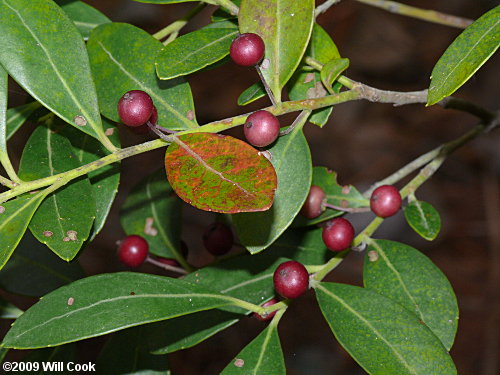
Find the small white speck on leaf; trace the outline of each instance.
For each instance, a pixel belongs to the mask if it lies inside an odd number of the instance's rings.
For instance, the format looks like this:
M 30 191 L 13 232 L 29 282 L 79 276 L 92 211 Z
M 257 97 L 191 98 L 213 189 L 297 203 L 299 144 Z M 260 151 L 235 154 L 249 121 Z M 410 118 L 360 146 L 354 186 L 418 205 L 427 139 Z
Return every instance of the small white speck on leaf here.
M 147 217 L 149 218 L 146 218 L 144 229 L 144 233 L 147 235 L 154 236 L 156 236 L 158 233 L 157 229 L 153 227 L 154 221 L 155 220 L 151 217 Z
M 68 237 L 64 237 L 63 240 L 63 242 L 68 242 L 72 240 Z
M 52 233 L 54 232 L 47 230 L 43 232 L 43 235 L 46 237 L 50 237 L 54 234 Z
M 114 134 L 114 130 L 116 129 L 113 128 L 107 128 L 105 131 L 105 135 L 108 136 L 110 136 Z
M 5 207 L 4 206 L 0 206 L 0 214 L 4 213 L 5 211 Z
M 234 364 L 235 366 L 239 368 L 243 367 L 245 363 L 243 359 L 235 359 Z
M 187 116 L 188 120 L 192 121 L 193 119 L 194 121 L 194 112 L 191 110 L 190 109 L 187 113 Z
M 367 257 L 368 256 L 370 262 L 374 262 L 378 260 L 379 259 L 379 255 L 376 251 L 372 250 L 367 253 Z
M 261 65 L 261 68 L 264 69 L 264 70 L 269 68 L 270 64 L 270 60 L 266 58 L 267 59 L 264 59 Z
M 77 234 L 78 234 L 77 232 L 73 230 L 69 230 L 68 232 L 67 230 L 67 234 L 66 232 L 68 238 L 72 241 L 76 241 L 77 239 Z
M 83 126 L 87 125 L 87 121 L 84 116 L 78 115 L 74 117 L 74 121 L 77 126 Z
M 69 306 L 72 306 L 74 302 L 74 298 L 73 297 L 69 297 L 67 303 Z
M 304 81 L 304 83 L 308 83 L 314 80 L 314 73 L 308 73 L 305 78 Z

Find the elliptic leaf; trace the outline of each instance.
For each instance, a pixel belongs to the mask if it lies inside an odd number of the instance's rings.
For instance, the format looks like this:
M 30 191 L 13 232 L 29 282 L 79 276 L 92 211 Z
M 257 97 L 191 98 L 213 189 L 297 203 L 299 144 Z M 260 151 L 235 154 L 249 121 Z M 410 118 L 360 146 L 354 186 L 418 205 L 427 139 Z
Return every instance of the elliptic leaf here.
M 436 64 L 432 72 L 430 85 L 427 100 L 427 105 L 432 105 L 438 102 L 442 99 L 452 94 L 459 88 L 493 55 L 500 45 L 500 6 L 498 6 L 483 15 L 464 30 L 450 45 Z
M 184 35 L 174 40 L 161 50 L 156 59 L 156 69 L 158 77 L 163 80 L 167 80 L 195 72 L 220 60 L 229 54 L 229 49 L 233 40 L 238 34 L 238 30 L 235 26 L 231 28 L 204 28 Z M 229 27 L 234 24 L 228 22 L 223 22 Z
M 43 191 L 36 194 L 27 194 L 10 201 L 0 204 L 0 269 L 2 269 L 9 259 L 23 236 L 34 213 L 47 194 Z
M 102 24 L 112 22 L 109 18 L 99 11 L 91 6 L 81 1 L 69 0 L 58 0 L 57 3 L 74 23 L 77 29 L 86 41 L 89 37 L 91 30 Z
M 117 23 L 112 23 L 99 26 L 92 31 L 87 46 L 98 94 L 100 108 L 103 115 L 116 122 L 120 121 L 117 110 L 118 102 L 125 92 L 132 90 L 143 90 L 150 95 L 158 112 L 158 121 L 159 125 L 175 130 L 183 130 L 197 127 L 195 119 L 193 101 L 189 85 L 181 78 L 165 81 L 159 81 L 157 77 L 154 64 L 157 55 L 163 47 L 162 43 L 143 30 L 129 24 Z
M 113 148 L 103 132 L 94 84 L 92 80 L 88 58 L 83 40 L 68 16 L 52 0 L 1 0 L 0 5 L 0 51 L 0 63 L 21 86 L 42 104 L 67 122 L 84 132 L 98 139 L 108 147 Z
M 457 371 L 451 358 L 437 337 L 412 313 L 399 304 L 381 295 L 370 290 L 350 285 L 330 283 L 319 283 L 316 288 L 317 299 L 323 314 L 338 341 L 358 363 L 363 369 L 371 375 L 455 375 Z
M 456 298 L 452 288 L 445 275 L 424 255 L 416 249 L 400 243 L 384 240 L 377 240 L 372 242 L 367 251 L 364 268 L 364 281 L 365 287 L 373 290 L 399 303 L 415 314 L 422 322 L 426 324 L 441 341 L 447 350 L 451 348 L 456 334 L 458 319 L 458 308 Z
M 270 154 L 271 161 L 278 176 L 278 186 L 273 206 L 268 211 L 257 213 L 247 213 L 234 215 L 233 219 L 240 241 L 252 254 L 262 251 L 270 245 L 288 228 L 300 210 L 309 192 L 312 171 L 310 150 L 301 129 L 297 129 L 289 134 L 279 138 L 273 146 L 267 150 Z
M 172 258 L 178 259 L 182 257 L 180 249 L 182 225 L 181 201 L 170 186 L 165 175 L 164 168 L 150 175 L 134 188 L 129 194 L 121 209 L 120 216 L 120 220 L 126 234 L 131 235 L 133 234 L 142 236 L 148 241 L 150 252 L 161 257 Z
M 19 316 L 24 312 L 12 304 L 8 302 L 2 298 L 0 298 L 0 319 L 15 319 L 19 317 Z
M 245 374 L 263 375 L 267 375 L 271 374 L 275 375 L 286 374 L 285 364 L 277 328 L 275 325 L 272 324 L 267 327 L 234 358 L 222 372 L 221 375 Z
M 9 140 L 15 133 L 27 120 L 41 105 L 35 101 L 30 103 L 11 108 L 7 110 L 6 136 L 6 140 Z
M 21 360 L 24 362 L 36 362 L 40 364 L 40 369 L 39 374 L 55 374 L 60 371 L 40 371 L 44 369 L 43 368 L 42 362 L 46 363 L 48 362 L 52 364 L 54 369 L 56 364 L 62 363 L 66 364 L 71 361 L 75 361 L 76 350 L 76 346 L 73 344 L 68 344 L 54 348 L 50 348 L 35 350 L 32 351 Z
M 40 297 L 60 287 L 85 276 L 84 272 L 77 261 L 68 263 L 62 260 L 57 256 L 45 245 L 41 243 L 27 230 L 13 256 L 0 273 L 0 287 L 12 293 L 36 297 Z
M 209 133 L 192 133 L 178 137 L 178 141 L 169 146 L 166 153 L 165 163 L 168 179 L 175 192 L 186 202 L 200 209 L 224 213 L 250 212 L 267 210 L 272 205 L 277 182 L 276 172 L 270 162 L 262 154 L 247 143 L 232 137 Z
M 146 274 L 123 272 L 124 273 L 103 274 L 82 279 L 60 288 L 47 295 L 18 318 L 5 337 L 2 345 L 6 347 L 24 349 L 59 345 L 101 335 L 130 327 L 223 306 L 230 303 L 222 296 L 182 280 Z
M 109 375 L 134 375 L 169 375 L 168 362 L 166 356 L 153 355 L 148 351 L 149 331 L 147 326 L 138 326 L 114 333 L 106 343 L 97 360 L 96 367 L 99 373 Z
M 281 101 L 281 90 L 298 66 L 305 52 L 311 33 L 314 20 L 313 14 L 315 5 L 313 0 L 279 0 L 262 2 L 262 0 L 242 0 L 238 18 L 241 33 L 256 33 L 264 40 L 266 48 L 265 56 L 261 66 L 262 73 L 277 101 Z
M 417 200 L 412 202 L 404 208 L 404 214 L 408 223 L 420 236 L 427 240 L 431 241 L 435 239 L 439 233 L 441 228 L 441 221 L 439 213 L 432 205 L 426 202 Z
M 6 136 L 7 128 L 7 110 L 8 88 L 8 76 L 6 71 L 5 71 L 0 64 L 0 163 L 8 170 L 13 170 L 8 154 L 7 149 L 7 140 Z
M 89 173 L 88 176 L 93 192 L 96 206 L 95 217 L 89 241 L 92 241 L 102 229 L 108 216 L 117 193 L 120 180 L 120 167 L 119 163 L 114 163 L 98 169 Z M 64 127 L 58 131 L 69 140 L 73 147 L 73 151 L 80 165 L 84 165 L 92 162 L 109 155 L 109 151 L 105 149 L 102 145 L 86 135 L 81 135 L 72 128 Z M 104 119 L 103 124 L 105 127 L 105 131 L 111 141 L 116 147 L 120 147 L 120 143 L 118 129 L 115 124 L 108 120 Z
M 337 173 L 324 167 L 314 167 L 312 181 L 311 185 L 315 185 L 321 187 L 326 194 L 328 203 L 337 206 L 345 208 L 349 207 L 350 208 L 365 207 L 369 206 L 369 200 L 364 197 L 353 185 L 346 185 L 342 186 L 337 183 Z M 307 219 L 299 214 L 294 224 L 298 226 L 313 225 L 341 215 L 345 212 L 332 209 L 326 209 L 321 215 L 313 219 Z
M 327 95 L 328 93 L 322 83 L 319 72 L 313 71 L 307 66 L 302 66 L 293 75 L 288 85 L 290 99 L 295 100 L 307 99 L 321 97 Z M 340 55 L 334 42 L 325 30 L 315 22 L 313 29 L 311 39 L 305 54 L 325 65 L 328 61 L 340 58 Z M 321 127 L 326 124 L 332 111 L 332 107 L 314 110 L 309 121 Z
M 259 82 L 252 85 L 242 92 L 238 98 L 237 103 L 238 105 L 243 106 L 251 103 L 265 96 L 266 92 L 262 83 L 260 82 Z
M 74 258 L 84 242 L 88 238 L 96 213 L 96 208 L 94 194 L 88 178 L 84 177 L 74 181 L 52 193 L 42 203 L 30 223 L 30 230 L 39 241 L 46 244 L 61 258 L 68 261 Z M 19 171 L 21 179 L 30 181 L 65 172 L 80 166 L 69 141 L 63 136 L 44 126 L 38 126 L 28 140 L 22 156 Z

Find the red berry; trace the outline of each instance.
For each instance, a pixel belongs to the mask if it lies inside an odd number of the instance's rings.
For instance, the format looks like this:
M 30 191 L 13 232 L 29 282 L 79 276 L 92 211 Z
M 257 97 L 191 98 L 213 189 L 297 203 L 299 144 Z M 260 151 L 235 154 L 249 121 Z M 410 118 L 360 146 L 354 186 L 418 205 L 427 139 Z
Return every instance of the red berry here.
M 276 314 L 277 310 L 274 311 L 264 316 L 256 313 L 254 313 L 255 318 L 262 321 L 267 321 L 271 320 L 274 316 Z M 279 302 L 278 299 L 274 298 L 262 304 L 262 307 L 267 307 L 275 304 Z
M 255 65 L 260 62 L 264 55 L 265 51 L 265 46 L 264 42 L 260 36 L 256 34 L 252 33 L 245 33 L 237 37 L 232 43 L 230 49 L 230 55 L 233 61 L 237 64 L 243 66 L 251 66 Z
M 169 258 L 157 257 L 156 260 L 164 264 L 175 267 L 181 267 L 181 266 L 177 260 L 172 258 Z M 188 252 L 188 248 L 186 243 L 182 240 L 181 239 L 180 245 L 180 249 L 182 254 L 184 258 L 187 258 Z
M 158 114 L 157 109 L 153 104 L 153 107 L 152 114 L 149 120 L 149 122 L 153 125 L 157 125 L 158 118 Z
M 303 294 L 308 289 L 309 283 L 309 275 L 305 267 L 300 263 L 296 261 L 288 261 L 279 265 L 277 269 L 275 270 L 273 280 L 275 289 L 283 298 L 296 298 Z
M 118 254 L 120 261 L 124 264 L 129 267 L 137 267 L 141 265 L 145 260 L 148 254 L 149 246 L 147 242 L 143 237 L 136 235 L 130 235 L 125 238 L 119 245 Z
M 328 248 L 333 251 L 341 251 L 347 249 L 351 244 L 354 238 L 355 231 L 351 223 L 347 220 L 343 218 L 336 218 L 327 222 L 323 229 L 322 233 L 322 237 L 323 241 Z
M 372 211 L 378 216 L 384 218 L 392 216 L 398 212 L 401 207 L 402 201 L 401 196 L 399 192 L 394 186 L 390 185 L 382 185 L 373 191 L 370 200 L 370 207 Z
M 267 111 L 263 110 L 259 110 L 248 116 L 244 125 L 244 133 L 248 142 L 254 146 L 259 147 L 264 147 L 274 142 L 278 137 L 280 129 L 280 124 L 278 119 L 274 115 Z
M 225 224 L 220 222 L 216 222 L 209 225 L 205 231 L 203 235 L 203 242 L 205 247 L 211 254 L 216 255 L 223 255 L 230 251 L 233 245 L 233 234 L 230 228 Z
M 300 212 L 302 215 L 309 219 L 317 218 L 324 210 L 324 204 L 326 199 L 326 195 L 322 188 L 313 184 L 310 189 L 309 193 L 303 206 Z
M 143 125 L 152 117 L 154 105 L 151 97 L 146 92 L 139 90 L 132 90 L 124 94 L 120 99 L 118 103 L 118 114 L 122 122 L 127 126 L 136 127 Z

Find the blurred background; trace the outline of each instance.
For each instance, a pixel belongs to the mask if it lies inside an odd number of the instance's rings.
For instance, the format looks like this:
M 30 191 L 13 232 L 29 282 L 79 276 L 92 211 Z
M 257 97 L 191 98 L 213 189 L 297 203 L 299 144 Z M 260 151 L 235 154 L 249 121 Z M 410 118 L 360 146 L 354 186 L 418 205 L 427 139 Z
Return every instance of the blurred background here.
M 471 142 L 451 156 L 442 167 L 417 193 L 418 198 L 432 204 L 442 215 L 442 231 L 434 242 L 426 242 L 410 229 L 401 214 L 386 220 L 375 236 L 406 243 L 424 252 L 448 277 L 457 295 L 460 311 L 458 334 L 451 354 L 457 364 L 459 375 L 495 375 L 499 373 L 499 326 L 500 174 L 500 134 L 497 130 Z M 477 119 L 466 113 L 421 105 L 396 106 L 359 101 L 336 106 L 328 124 L 323 129 L 309 123 L 304 129 L 310 145 L 314 165 L 325 166 L 337 171 L 340 184 L 352 184 L 362 191 L 425 152 L 462 134 L 476 125 Z M 432 68 L 451 41 L 460 33 L 459 29 L 429 23 L 390 13 L 350 0 L 343 0 L 318 18 L 318 23 L 329 32 L 343 57 L 350 58 L 350 67 L 346 73 L 348 77 L 377 88 L 401 91 L 421 90 L 427 87 Z M 316 305 L 311 292 L 292 305 L 279 325 L 289 375 L 365 374 L 336 342 Z M 269 105 L 266 98 L 245 107 L 236 104 L 239 93 L 258 80 L 256 71 L 229 63 L 212 70 L 194 74 L 189 78 L 200 124 L 244 113 Z M 163 149 L 122 161 L 123 175 L 119 195 L 107 224 L 99 236 L 79 257 L 88 274 L 120 270 L 116 257 L 116 242 L 125 235 L 119 224 L 118 211 L 128 192 L 136 183 L 163 164 Z M 173 375 L 217 374 L 264 326 L 254 319 L 243 319 L 241 323 L 193 348 L 172 354 L 170 358 Z M 86 0 L 114 21 L 131 23 L 153 33 L 181 17 L 196 4 L 187 3 L 164 6 L 124 0 Z M 498 55 L 491 59 L 455 94 L 491 110 L 498 110 L 500 72 Z M 206 225 L 214 220 L 214 215 L 185 206 L 183 236 L 189 247 L 189 262 L 199 267 L 214 260 L 203 248 L 201 236 Z M 492 0 L 416 0 L 403 3 L 474 19 L 498 4 Z M 361 285 L 362 254 L 353 253 L 327 279 Z M 215 7 L 207 7 L 181 31 L 185 33 L 208 24 Z M 79 343 L 83 357 L 92 361 L 105 339 L 99 338 Z M 26 126 L 12 141 L 13 156 L 18 158 L 32 126 Z M 120 134 L 124 146 L 140 143 L 148 139 L 148 135 L 138 136 L 122 128 Z M 2 293 L 21 308 L 27 308 L 34 300 Z M 10 104 L 22 104 L 27 97 L 12 85 Z M 358 214 L 350 218 L 359 229 L 373 216 Z M 150 265 L 144 265 L 140 271 L 162 273 Z M 281 117 L 282 125 L 290 124 L 294 117 Z M 242 130 L 238 127 L 229 133 L 241 138 Z M 2 333 L 9 326 L 2 321 Z M 15 358 L 23 353 L 11 353 Z

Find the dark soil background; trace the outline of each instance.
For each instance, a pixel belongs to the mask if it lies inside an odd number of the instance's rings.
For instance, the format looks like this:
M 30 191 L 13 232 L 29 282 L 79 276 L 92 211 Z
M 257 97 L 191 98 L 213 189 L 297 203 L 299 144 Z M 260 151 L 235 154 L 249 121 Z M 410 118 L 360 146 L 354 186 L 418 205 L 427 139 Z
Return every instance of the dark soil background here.
M 433 178 L 417 191 L 419 199 L 429 202 L 441 212 L 443 228 L 434 242 L 423 241 L 406 225 L 402 213 L 387 220 L 377 233 L 377 237 L 401 241 L 422 250 L 448 277 L 457 295 L 460 311 L 458 335 L 451 353 L 461 375 L 495 375 L 499 373 L 499 300 L 500 200 L 499 195 L 500 157 L 499 130 L 473 141 L 451 156 Z M 326 166 L 338 172 L 340 183 L 354 185 L 363 190 L 427 151 L 464 133 L 478 122 L 472 115 L 435 106 L 411 105 L 401 107 L 360 101 L 336 106 L 328 124 L 323 129 L 308 123 L 305 131 L 310 143 L 314 165 Z M 420 90 L 428 86 L 430 73 L 435 63 L 460 30 L 396 15 L 349 0 L 345 0 L 317 19 L 335 41 L 343 57 L 348 57 L 351 63 L 346 75 L 353 79 L 378 88 L 402 91 Z M 311 292 L 293 304 L 279 325 L 289 375 L 365 374 L 336 342 L 318 309 Z M 199 124 L 248 112 L 269 104 L 265 98 L 245 108 L 236 105 L 237 96 L 258 78 L 254 70 L 228 63 L 215 69 L 192 75 L 189 79 L 193 92 Z M 122 161 L 123 178 L 118 198 L 109 221 L 95 242 L 81 253 L 80 260 L 89 274 L 120 270 L 115 256 L 116 242 L 125 235 L 119 225 L 118 210 L 127 193 L 134 184 L 162 165 L 164 151 L 160 150 Z M 254 319 L 244 319 L 241 323 L 193 348 L 173 354 L 170 358 L 173 374 L 190 375 L 216 375 L 264 327 Z M 90 4 L 101 10 L 114 21 L 131 23 L 150 32 L 155 32 L 185 14 L 194 4 L 188 3 L 165 6 L 117 0 L 88 0 Z M 455 94 L 492 110 L 498 109 L 499 57 L 495 56 Z M 190 249 L 189 261 L 198 267 L 213 260 L 202 248 L 201 235 L 205 226 L 213 220 L 213 215 L 186 206 L 183 235 Z M 404 3 L 475 19 L 499 3 L 492 0 L 451 0 L 445 1 L 417 0 Z M 339 281 L 361 285 L 362 255 L 354 253 L 329 277 L 329 281 Z M 83 358 L 91 361 L 105 340 L 100 338 L 78 344 Z M 214 7 L 209 7 L 195 18 L 182 32 L 188 32 L 207 24 Z M 122 129 L 121 134 L 124 146 L 139 143 L 148 138 Z M 28 127 L 13 139 L 13 150 L 21 151 L 30 129 Z M 27 308 L 34 300 L 7 295 L 18 306 Z M 357 215 L 351 218 L 358 228 L 371 219 L 371 215 Z M 11 103 L 23 101 L 21 89 L 12 91 Z M 161 273 L 148 264 L 140 271 Z M 16 352 L 8 354 L 13 358 L 21 357 L 24 353 Z M 282 124 L 289 124 L 291 117 L 283 117 Z M 241 128 L 230 133 L 241 137 Z M 8 325 L 2 321 L 2 332 Z

